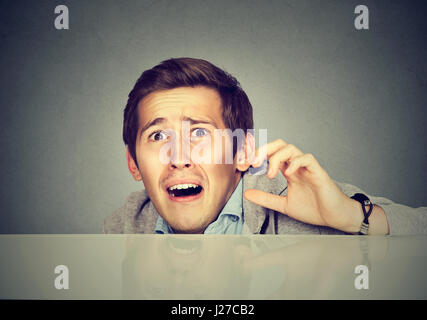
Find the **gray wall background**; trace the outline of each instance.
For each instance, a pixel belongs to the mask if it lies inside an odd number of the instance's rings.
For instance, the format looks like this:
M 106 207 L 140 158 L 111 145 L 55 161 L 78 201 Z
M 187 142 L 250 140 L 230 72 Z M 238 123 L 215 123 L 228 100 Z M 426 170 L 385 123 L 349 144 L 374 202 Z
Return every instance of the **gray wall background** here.
M 142 188 L 142 184 L 134 182 L 127 170 L 124 146 L 121 139 L 122 113 L 129 92 L 141 72 L 167 58 L 187 56 L 206 59 L 227 70 L 238 78 L 253 103 L 256 128 L 268 128 L 269 141 L 280 137 L 307 152 L 313 153 L 333 179 L 354 184 L 373 195 L 381 195 L 413 207 L 426 205 L 427 175 L 426 127 L 427 45 L 423 37 L 427 33 L 426 4 L 422 1 L 91 1 L 0 1 L 0 113 L 1 233 L 102 233 L 103 219 L 123 204 L 129 193 Z M 370 31 L 356 31 L 354 27 L 354 7 L 363 3 L 370 8 Z M 54 28 L 54 7 L 60 4 L 66 4 L 70 11 L 70 30 L 59 31 Z

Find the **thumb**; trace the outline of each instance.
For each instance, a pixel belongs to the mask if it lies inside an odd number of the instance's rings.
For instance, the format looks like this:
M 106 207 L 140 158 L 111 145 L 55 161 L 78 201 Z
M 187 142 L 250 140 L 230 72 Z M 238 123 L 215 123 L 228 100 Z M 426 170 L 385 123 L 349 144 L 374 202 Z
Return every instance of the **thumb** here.
M 281 196 L 269 193 L 264 191 L 253 189 L 249 189 L 244 192 L 245 199 L 263 207 L 265 207 L 282 213 L 286 213 L 286 208 L 287 200 L 286 196 Z

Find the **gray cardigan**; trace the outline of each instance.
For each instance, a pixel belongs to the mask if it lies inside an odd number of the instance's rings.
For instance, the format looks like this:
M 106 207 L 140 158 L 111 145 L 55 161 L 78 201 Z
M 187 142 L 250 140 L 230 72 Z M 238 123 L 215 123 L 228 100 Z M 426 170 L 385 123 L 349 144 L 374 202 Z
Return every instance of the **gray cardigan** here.
M 257 205 L 243 198 L 244 233 L 249 234 L 330 234 L 341 235 L 346 233 L 331 228 L 313 225 L 298 221 L 285 215 Z M 118 209 L 104 221 L 104 233 L 123 233 L 127 234 L 142 233 L 153 234 L 158 217 L 158 213 L 145 190 L 131 193 L 124 206 Z M 400 235 L 427 234 L 427 207 L 413 208 L 395 203 L 385 198 L 368 195 L 372 202 L 382 207 L 386 214 L 390 229 L 390 235 Z M 252 175 L 246 174 L 242 176 L 244 189 L 258 189 L 278 194 L 286 195 L 286 190 L 282 192 L 287 186 L 286 180 L 280 175 L 273 179 L 269 179 L 264 175 Z M 353 185 L 335 182 L 340 189 L 349 197 L 358 192 L 367 194 Z

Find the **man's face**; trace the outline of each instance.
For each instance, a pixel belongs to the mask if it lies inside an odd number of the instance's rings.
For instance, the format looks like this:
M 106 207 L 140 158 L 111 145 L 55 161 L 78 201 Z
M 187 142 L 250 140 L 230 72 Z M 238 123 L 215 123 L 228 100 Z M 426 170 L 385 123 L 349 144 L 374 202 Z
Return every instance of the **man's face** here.
M 214 221 L 233 192 L 240 178 L 242 168 L 236 162 L 229 164 L 215 164 L 213 160 L 207 163 L 202 163 L 195 161 L 191 151 L 198 148 L 206 151 L 206 145 L 211 152 L 213 159 L 214 147 L 213 138 L 215 129 L 226 129 L 222 116 L 221 98 L 215 90 L 205 87 L 181 87 L 174 89 L 154 92 L 142 99 L 138 105 L 139 125 L 136 143 L 136 159 L 139 166 L 138 170 L 150 198 L 159 213 L 176 232 L 191 233 L 202 233 L 209 224 Z M 166 152 L 171 161 L 160 161 L 165 154 L 166 147 L 173 145 L 176 152 Z M 188 148 L 182 145 L 182 138 L 187 138 L 189 142 Z M 183 129 L 184 124 L 189 128 L 188 132 Z M 128 155 L 128 161 L 134 161 Z

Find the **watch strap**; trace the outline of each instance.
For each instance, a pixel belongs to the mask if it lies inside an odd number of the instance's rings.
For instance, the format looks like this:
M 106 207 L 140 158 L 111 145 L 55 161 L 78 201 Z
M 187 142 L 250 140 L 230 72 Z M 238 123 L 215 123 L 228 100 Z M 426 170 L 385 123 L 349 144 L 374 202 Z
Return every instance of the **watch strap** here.
M 373 205 L 369 198 L 365 195 L 361 193 L 355 193 L 351 198 L 359 202 L 361 205 L 364 216 L 363 223 L 362 221 L 360 232 L 359 230 L 359 235 L 367 235 L 369 232 L 369 218 L 371 214 L 373 209 Z M 367 212 L 366 210 L 367 205 L 369 208 Z

